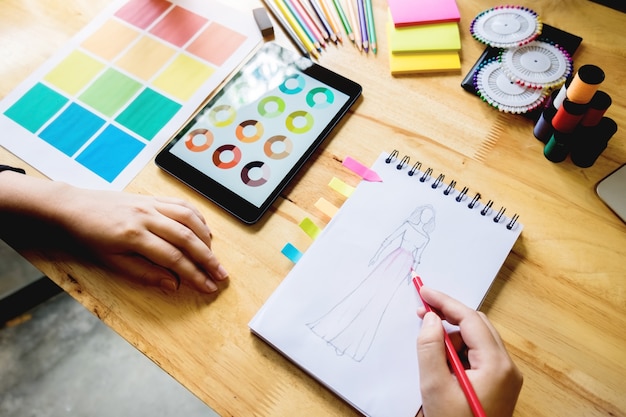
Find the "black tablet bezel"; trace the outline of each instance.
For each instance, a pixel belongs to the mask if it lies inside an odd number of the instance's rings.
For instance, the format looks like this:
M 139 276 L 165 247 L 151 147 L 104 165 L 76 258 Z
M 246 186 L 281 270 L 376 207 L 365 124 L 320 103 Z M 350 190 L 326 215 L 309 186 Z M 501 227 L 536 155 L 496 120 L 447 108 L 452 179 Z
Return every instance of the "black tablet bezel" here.
M 347 95 L 348 99 L 321 132 L 311 143 L 308 148 L 279 183 L 269 194 L 265 201 L 258 207 L 170 152 L 171 148 L 182 138 L 206 107 L 212 105 L 212 99 L 201 107 L 185 125 L 156 156 L 155 161 L 158 167 L 176 178 L 225 210 L 246 224 L 253 224 L 259 221 L 286 186 L 298 172 L 360 96 L 362 89 L 360 85 L 306 58 L 295 55 L 295 59 L 307 59 L 307 68 L 299 70 L 305 74 Z M 272 41 L 262 47 L 277 47 L 282 48 Z M 223 89 L 229 88 L 230 82 L 224 85 Z M 246 67 L 244 63 L 239 71 Z

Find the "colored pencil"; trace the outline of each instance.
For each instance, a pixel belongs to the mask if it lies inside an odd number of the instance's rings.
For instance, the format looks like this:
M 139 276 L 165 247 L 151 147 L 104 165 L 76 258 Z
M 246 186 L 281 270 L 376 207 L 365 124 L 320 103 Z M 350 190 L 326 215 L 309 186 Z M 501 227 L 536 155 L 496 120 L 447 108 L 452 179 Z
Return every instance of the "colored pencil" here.
M 344 0 L 344 4 L 348 3 L 347 4 L 347 15 L 349 19 L 351 26 L 353 30 L 354 38 L 354 43 L 361 52 L 362 48 L 361 36 L 359 28 L 358 23 L 353 5 L 353 0 Z
M 368 52 L 369 48 L 369 44 L 368 29 L 365 12 L 365 8 L 363 0 L 357 0 L 358 15 L 359 25 L 361 33 L 362 45 L 366 53 Z
M 310 57 L 310 53 L 288 23 L 285 18 L 280 12 L 272 0 L 263 0 L 264 4 L 270 11 L 281 27 L 286 33 L 292 42 L 297 48 L 303 56 Z
M 328 39 L 328 35 L 324 36 L 324 34 L 317 23 L 314 20 L 307 9 L 304 6 L 300 0 L 290 0 L 291 4 L 292 4 L 297 15 L 303 24 L 307 26 L 311 32 L 320 44 L 321 46 L 325 46 L 326 40 Z
M 314 9 L 314 7 L 312 11 L 312 5 L 310 1 L 302 0 L 296 0 L 300 5 L 300 6 L 307 15 L 311 22 L 315 25 L 325 41 L 329 41 L 329 34 L 327 30 L 325 25 L 321 22 L 317 13 Z
M 375 22 L 373 13 L 372 0 L 365 0 L 365 7 L 367 19 L 367 23 L 369 39 L 370 47 L 373 53 L 376 54 L 377 52 L 377 39 L 376 35 Z
M 304 19 L 296 7 L 294 1 L 290 0 L 283 0 L 283 1 L 294 20 L 299 25 L 306 35 L 314 45 L 318 51 L 321 51 L 321 43 L 318 36 L 314 31 L 314 30 Z
M 281 13 L 285 18 L 289 25 L 291 27 L 305 47 L 314 58 L 319 58 L 319 55 L 317 49 L 309 37 L 304 31 L 302 27 L 296 20 L 287 7 L 283 0 L 275 0 L 275 3 Z
M 316 0 L 309 0 L 309 2 L 314 11 L 317 16 L 320 23 L 323 26 L 324 30 L 330 39 L 335 43 L 337 42 L 337 37 L 332 28 L 321 7 L 320 3 Z
M 332 5 L 328 3 L 331 0 L 319 0 L 320 5 L 329 23 L 339 42 L 343 42 L 340 26 L 338 19 L 339 19 Z
M 354 41 L 354 34 L 352 30 L 351 26 L 341 4 L 340 5 L 339 0 L 332 0 L 338 15 L 340 19 L 346 33 L 346 34 L 353 43 Z
M 463 365 L 447 332 L 444 332 L 445 349 L 449 361 L 459 383 L 467 399 L 472 412 L 475 417 L 486 417 L 486 414 L 474 389 L 466 373 Z M 435 312 L 429 304 L 425 302 L 421 296 L 421 289 L 423 284 L 419 276 L 412 270 L 412 280 L 426 311 Z

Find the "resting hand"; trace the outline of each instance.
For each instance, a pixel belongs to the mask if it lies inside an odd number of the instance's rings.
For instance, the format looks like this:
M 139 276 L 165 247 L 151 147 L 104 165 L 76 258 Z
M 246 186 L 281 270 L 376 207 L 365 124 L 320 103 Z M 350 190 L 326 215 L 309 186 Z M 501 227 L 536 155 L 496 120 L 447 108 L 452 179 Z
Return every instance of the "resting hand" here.
M 426 287 L 422 287 L 421 294 L 424 300 L 443 315 L 444 319 L 460 328 L 460 334 L 467 348 L 470 367 L 466 372 L 488 416 L 506 417 L 512 415 L 523 381 L 522 375 L 510 358 L 498 333 L 483 313 L 475 311 L 446 295 Z M 467 400 L 458 382 L 448 367 L 444 345 L 444 330 L 441 320 L 437 314 L 420 309 L 419 313 L 424 319 L 417 347 L 419 363 L 421 390 L 423 402 L 423 412 L 426 417 L 453 417 L 472 416 Z
M 64 205 L 59 214 L 65 228 L 87 246 L 109 266 L 149 285 L 158 285 L 171 290 L 176 290 L 181 281 L 202 292 L 215 292 L 218 288 L 215 282 L 225 280 L 228 274 L 211 250 L 211 233 L 203 217 L 198 210 L 183 200 L 145 196 L 120 192 L 92 191 L 69 187 L 60 200 L 72 203 Z
M 148 285 L 157 285 L 173 290 L 182 282 L 202 292 L 215 292 L 218 288 L 215 282 L 225 280 L 228 275 L 211 250 L 211 233 L 199 211 L 189 204 L 179 199 L 145 196 L 120 192 L 87 190 L 62 183 L 5 171 L 0 174 L 0 219 L 11 215 L 42 220 L 47 223 L 59 226 L 113 270 Z

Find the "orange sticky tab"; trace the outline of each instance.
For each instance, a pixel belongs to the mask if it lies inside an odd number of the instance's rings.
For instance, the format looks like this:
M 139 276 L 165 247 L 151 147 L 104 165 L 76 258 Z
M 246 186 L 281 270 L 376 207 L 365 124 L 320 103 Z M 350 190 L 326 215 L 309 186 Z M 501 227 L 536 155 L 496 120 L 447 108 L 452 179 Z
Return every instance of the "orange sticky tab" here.
M 323 198 L 321 198 L 315 203 L 315 207 L 328 216 L 332 218 L 337 212 L 338 208 L 328 201 Z

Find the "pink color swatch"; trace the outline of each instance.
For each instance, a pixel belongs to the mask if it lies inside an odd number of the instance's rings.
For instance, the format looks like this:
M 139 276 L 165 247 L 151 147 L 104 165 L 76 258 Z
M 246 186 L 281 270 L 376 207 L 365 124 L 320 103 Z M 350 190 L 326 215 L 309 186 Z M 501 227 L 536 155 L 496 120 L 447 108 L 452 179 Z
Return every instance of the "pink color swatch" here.
M 115 15 L 117 17 L 133 25 L 142 29 L 145 29 L 149 26 L 164 12 L 173 4 L 166 0 L 131 0 L 122 7 Z
M 150 32 L 156 36 L 179 47 L 183 47 L 200 29 L 208 20 L 205 18 L 179 6 L 175 6 L 168 14 L 164 16 L 162 20 L 158 22 Z
M 212 22 L 189 46 L 187 50 L 191 53 L 202 58 L 215 65 L 221 66 L 246 39 L 244 35 L 236 32 L 216 22 Z

